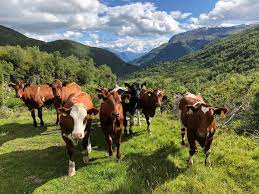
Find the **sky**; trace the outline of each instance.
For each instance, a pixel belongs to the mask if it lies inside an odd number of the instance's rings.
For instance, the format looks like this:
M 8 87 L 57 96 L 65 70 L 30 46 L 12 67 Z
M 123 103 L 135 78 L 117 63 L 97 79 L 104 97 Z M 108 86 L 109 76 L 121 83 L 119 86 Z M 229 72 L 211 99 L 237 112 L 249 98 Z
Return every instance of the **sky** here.
M 241 24 L 249 24 L 259 21 L 259 0 L 144 0 L 54 0 L 0 0 L 1 9 L 0 14 L 0 24 L 12 28 L 21 32 L 30 37 L 46 41 L 51 41 L 59 39 L 69 39 L 77 41 L 87 45 L 111 49 L 116 51 L 142 53 L 146 52 L 166 42 L 175 34 L 201 27 L 230 26 Z

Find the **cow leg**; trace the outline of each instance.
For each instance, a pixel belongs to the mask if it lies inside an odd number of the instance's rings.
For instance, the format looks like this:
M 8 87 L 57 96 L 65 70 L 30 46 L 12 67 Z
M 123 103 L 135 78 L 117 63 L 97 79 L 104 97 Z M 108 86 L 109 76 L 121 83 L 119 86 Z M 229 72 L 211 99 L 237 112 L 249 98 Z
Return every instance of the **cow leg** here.
M 132 134 L 133 133 L 132 128 L 134 125 L 134 116 L 130 115 L 130 125 L 129 134 Z
M 35 110 L 33 109 L 29 109 L 29 110 L 31 113 L 31 115 L 33 119 L 33 123 L 34 127 L 37 127 L 37 122 L 35 116 Z
M 140 117 L 140 111 L 141 110 L 137 109 L 137 118 L 138 126 L 141 126 Z
M 56 111 L 56 117 L 57 115 L 56 120 L 56 124 L 59 124 L 59 114 L 57 109 Z
M 188 131 L 187 132 L 187 136 L 190 148 L 189 152 L 189 156 L 188 165 L 191 166 L 193 165 L 193 160 L 192 158 L 194 154 L 195 154 L 197 149 L 194 137 L 192 133 Z
M 112 138 L 109 134 L 105 134 L 106 139 L 108 146 L 109 157 L 110 156 L 114 155 L 113 154 L 112 145 Z
M 150 124 L 150 119 L 149 115 L 145 114 L 146 121 L 147 125 L 147 130 L 150 134 L 151 133 Z
M 185 133 L 185 128 L 181 128 L 181 140 L 182 138 L 181 144 L 184 145 L 185 145 L 185 139 L 184 141 Z
M 211 152 L 210 148 L 211 146 L 211 144 L 213 140 L 212 136 L 207 142 L 206 141 L 205 148 L 204 149 L 206 158 L 205 159 L 205 164 L 206 166 L 210 166 L 211 163 L 210 160 L 209 156 Z
M 38 108 L 38 116 L 40 120 L 40 125 L 43 126 L 44 126 L 44 122 L 42 116 L 42 107 L 40 108 Z
M 67 151 L 69 158 L 69 163 L 68 176 L 74 176 L 76 174 L 75 165 L 74 155 L 75 149 L 73 144 L 71 140 L 63 136 L 62 136 L 66 144 Z
M 116 142 L 117 140 L 116 144 L 117 148 L 117 152 L 116 156 L 119 161 L 121 158 L 120 146 L 121 144 L 121 137 L 122 131 L 121 130 L 117 132 L 116 135 Z
M 89 161 L 89 155 L 91 152 L 91 148 L 90 135 L 90 131 L 87 131 L 87 132 L 83 140 L 82 145 L 84 151 L 82 152 L 83 154 L 83 161 L 86 165 Z
M 127 129 L 127 125 L 126 112 L 124 114 L 123 126 L 124 124 L 124 134 L 127 135 L 128 133 Z

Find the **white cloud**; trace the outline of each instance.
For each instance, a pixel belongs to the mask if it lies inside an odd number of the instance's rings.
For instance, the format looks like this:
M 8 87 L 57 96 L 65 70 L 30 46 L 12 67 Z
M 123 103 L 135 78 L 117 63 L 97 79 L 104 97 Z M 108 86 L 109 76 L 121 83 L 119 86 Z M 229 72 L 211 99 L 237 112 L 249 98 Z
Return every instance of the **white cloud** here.
M 254 22 L 259 20 L 259 16 L 258 12 L 259 8 L 259 1 L 257 0 L 219 0 L 215 5 L 215 7 L 208 13 L 204 13 L 199 16 L 198 20 L 192 23 L 193 24 L 207 26 L 227 26 L 239 24 L 249 23 Z
M 185 19 L 191 16 L 193 14 L 191 13 L 184 13 L 180 11 L 174 11 L 170 12 L 170 15 L 175 19 Z
M 39 34 L 29 33 L 25 33 L 26 36 L 43 41 L 47 41 L 45 42 L 61 39 L 75 39 L 81 37 L 82 37 L 82 33 L 73 31 L 67 31 L 63 33 L 44 34 Z
M 23 30 L 25 32 L 44 34 L 49 34 L 58 30 L 60 31 L 71 30 L 75 31 L 84 30 L 92 31 L 101 30 L 106 30 L 121 35 L 135 35 L 158 34 L 176 33 L 181 31 L 179 23 L 169 14 L 163 11 L 158 11 L 153 3 L 134 3 L 121 6 L 109 7 L 97 0 L 54 0 L 56 1 L 48 0 L 33 0 L 35 1 L 27 0 L 19 1 L 15 0 L 2 1 L 1 3 L 0 23 Z
M 124 37 L 121 37 L 116 40 L 112 41 L 102 41 L 100 37 L 99 37 L 96 39 L 89 41 L 87 41 L 83 42 L 87 45 L 93 46 L 97 47 L 108 48 L 119 51 L 127 51 L 139 53 L 147 52 L 156 47 L 157 47 L 162 44 L 168 42 L 168 41 L 170 37 L 166 36 L 161 36 L 145 38 L 136 38 L 128 36 Z

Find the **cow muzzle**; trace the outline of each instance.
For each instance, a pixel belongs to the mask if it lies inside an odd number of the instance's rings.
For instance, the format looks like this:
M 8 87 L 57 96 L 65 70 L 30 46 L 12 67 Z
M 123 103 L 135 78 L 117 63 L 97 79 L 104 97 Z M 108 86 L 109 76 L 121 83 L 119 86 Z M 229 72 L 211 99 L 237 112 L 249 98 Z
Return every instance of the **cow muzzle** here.
M 84 138 L 85 134 L 80 132 L 76 132 L 78 133 L 72 133 L 72 138 L 76 140 L 82 140 Z
M 118 112 L 112 112 L 112 116 L 116 118 L 118 118 L 120 115 L 120 113 Z

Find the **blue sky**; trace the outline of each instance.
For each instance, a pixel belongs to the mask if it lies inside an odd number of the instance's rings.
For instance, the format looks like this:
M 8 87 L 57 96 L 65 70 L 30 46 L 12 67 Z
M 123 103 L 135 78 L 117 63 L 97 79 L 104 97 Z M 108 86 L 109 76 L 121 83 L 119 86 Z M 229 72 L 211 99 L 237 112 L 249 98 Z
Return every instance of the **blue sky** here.
M 112 49 L 118 51 L 127 51 L 141 53 L 146 52 L 166 42 L 175 34 L 201 27 L 229 26 L 233 25 L 254 23 L 259 20 L 259 0 L 148 0 L 144 1 L 136 0 L 51 0 L 38 1 L 26 0 L 21 1 L 12 0 L 1 2 L 0 24 L 8 26 L 21 32 L 30 37 L 46 41 L 51 41 L 59 39 L 71 39 L 87 45 Z

